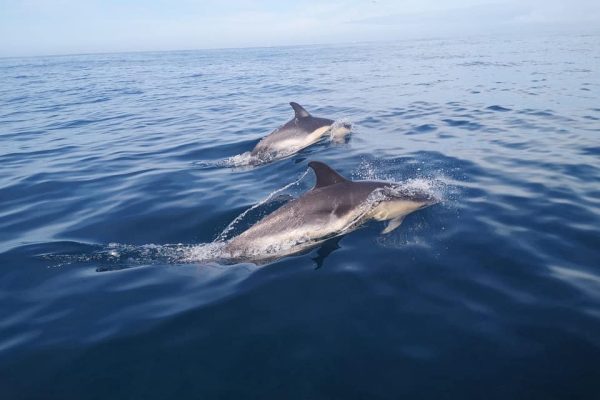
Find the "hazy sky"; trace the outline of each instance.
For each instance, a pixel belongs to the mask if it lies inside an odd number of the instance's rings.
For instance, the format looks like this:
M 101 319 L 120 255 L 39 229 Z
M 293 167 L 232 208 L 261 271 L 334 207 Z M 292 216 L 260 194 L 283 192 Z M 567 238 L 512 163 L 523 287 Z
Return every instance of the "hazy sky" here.
M 485 34 L 578 31 L 584 33 L 594 33 L 600 31 L 600 0 L 364 0 L 332 1 L 300 0 L 286 1 L 228 0 L 0 0 L 0 56 L 155 50 L 163 50 L 284 45 L 437 37 Z

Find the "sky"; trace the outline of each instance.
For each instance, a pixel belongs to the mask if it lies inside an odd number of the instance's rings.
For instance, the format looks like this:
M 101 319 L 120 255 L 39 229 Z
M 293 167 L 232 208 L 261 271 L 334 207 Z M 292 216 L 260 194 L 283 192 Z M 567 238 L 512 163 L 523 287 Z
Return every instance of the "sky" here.
M 135 51 L 174 50 L 238 47 L 252 47 L 449 37 L 483 35 L 575 32 L 587 34 L 600 32 L 600 0 L 359 0 L 335 1 L 299 0 L 119 0 L 0 0 L 0 57 L 17 56 Z

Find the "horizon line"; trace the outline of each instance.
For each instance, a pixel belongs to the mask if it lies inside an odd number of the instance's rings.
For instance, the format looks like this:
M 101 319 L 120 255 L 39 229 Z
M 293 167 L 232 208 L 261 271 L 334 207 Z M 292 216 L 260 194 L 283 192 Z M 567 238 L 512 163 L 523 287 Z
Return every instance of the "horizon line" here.
M 505 32 L 500 34 L 496 33 L 474 33 L 454 35 L 446 37 L 442 37 L 438 35 L 400 38 L 394 39 L 384 39 L 357 41 L 323 42 L 304 43 L 298 44 L 266 45 L 238 46 L 208 47 L 188 48 L 161 50 L 137 50 L 84 52 L 62 53 L 54 53 L 31 55 L 0 55 L 0 60 L 13 59 L 79 56 L 102 55 L 141 53 L 155 53 L 207 51 L 230 50 L 240 50 L 280 48 L 306 47 L 315 46 L 325 46 L 357 44 L 382 43 L 409 41 L 442 40 L 449 39 L 461 39 L 492 36 L 505 36 L 522 35 L 518 32 Z M 600 36 L 600 31 L 596 32 L 570 32 L 577 36 Z M 546 35 L 544 36 L 564 35 L 566 32 L 537 32 L 533 36 Z

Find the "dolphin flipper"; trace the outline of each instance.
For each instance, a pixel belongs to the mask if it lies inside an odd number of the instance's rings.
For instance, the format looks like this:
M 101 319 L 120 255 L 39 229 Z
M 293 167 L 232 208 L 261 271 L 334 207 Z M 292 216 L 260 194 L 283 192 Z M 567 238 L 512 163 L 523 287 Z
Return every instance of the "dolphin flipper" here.
M 293 109 L 295 113 L 295 117 L 298 118 L 310 117 L 312 115 L 306 111 L 302 106 L 297 103 L 293 102 L 288 103 L 290 104 L 290 105 Z
M 400 226 L 403 221 L 405 216 L 400 216 L 398 217 L 393 219 L 389 221 L 386 227 L 382 232 L 382 234 L 386 234 L 391 232 Z

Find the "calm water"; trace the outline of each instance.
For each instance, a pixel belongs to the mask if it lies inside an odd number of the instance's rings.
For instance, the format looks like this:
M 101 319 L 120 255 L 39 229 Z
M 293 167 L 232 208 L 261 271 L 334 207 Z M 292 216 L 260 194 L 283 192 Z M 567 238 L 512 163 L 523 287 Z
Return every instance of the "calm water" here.
M 421 41 L 357 45 L 73 56 L 0 60 L 0 394 L 3 399 L 212 398 L 369 399 L 425 398 L 600 399 L 600 36 L 552 37 Z M 306 165 L 312 158 L 325 161 L 349 177 L 440 182 L 444 202 L 408 216 L 400 229 L 382 236 L 383 223 L 373 223 L 309 253 L 285 258 L 260 267 L 252 264 L 223 265 L 198 261 L 204 250 L 234 218 L 275 191 L 302 178 L 247 215 L 236 229 L 243 230 L 286 199 L 309 190 L 314 180 Z M 353 121 L 355 130 L 348 143 L 321 143 L 287 159 L 252 168 L 218 167 L 223 159 L 250 150 L 260 138 L 293 116 L 288 101 L 298 101 L 316 116 Z

